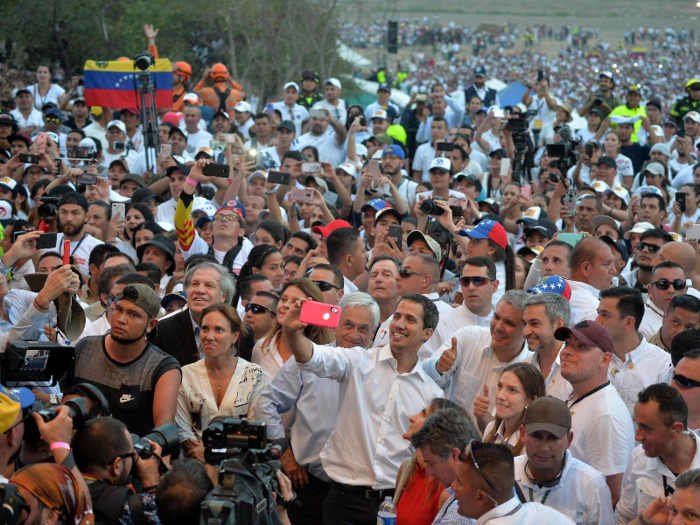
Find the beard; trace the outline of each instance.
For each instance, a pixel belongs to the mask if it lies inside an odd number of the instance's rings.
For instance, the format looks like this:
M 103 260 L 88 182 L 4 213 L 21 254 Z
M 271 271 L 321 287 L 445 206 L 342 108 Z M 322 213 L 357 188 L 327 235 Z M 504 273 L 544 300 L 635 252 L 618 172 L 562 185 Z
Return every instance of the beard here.
M 124 345 L 128 345 L 133 344 L 140 341 L 144 339 L 147 332 L 147 328 L 145 328 L 141 334 L 141 335 L 135 338 L 131 338 L 115 336 L 112 332 L 110 334 L 113 340 L 118 343 Z
M 64 225 L 58 220 L 60 230 L 65 234 L 63 235 L 74 236 L 78 235 L 83 232 L 84 226 L 84 222 L 78 226 L 71 224 Z

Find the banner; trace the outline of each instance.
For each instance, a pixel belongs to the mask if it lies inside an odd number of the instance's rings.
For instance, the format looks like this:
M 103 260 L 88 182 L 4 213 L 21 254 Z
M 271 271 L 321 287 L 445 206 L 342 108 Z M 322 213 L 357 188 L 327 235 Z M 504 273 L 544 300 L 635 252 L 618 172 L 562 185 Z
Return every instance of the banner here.
M 134 61 L 98 61 L 90 60 L 85 63 L 84 70 L 84 82 L 86 105 L 116 108 L 140 108 L 140 88 L 139 75 L 143 72 L 135 68 Z M 156 104 L 158 108 L 171 108 L 173 103 L 172 92 L 172 66 L 169 59 L 157 59 L 154 65 L 149 70 L 151 81 L 155 86 Z

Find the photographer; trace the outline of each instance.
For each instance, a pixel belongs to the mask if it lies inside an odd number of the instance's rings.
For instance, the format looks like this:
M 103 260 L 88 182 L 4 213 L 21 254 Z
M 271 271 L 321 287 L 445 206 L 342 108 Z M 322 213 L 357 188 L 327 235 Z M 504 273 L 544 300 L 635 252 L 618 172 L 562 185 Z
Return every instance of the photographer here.
M 82 473 L 92 498 L 95 516 L 100 523 L 128 525 L 139 523 L 158 524 L 155 491 L 160 479 L 161 447 L 150 440 L 155 453 L 149 458 L 139 457 L 129 432 L 125 424 L 115 419 L 107 417 L 100 417 L 87 422 L 84 428 L 77 431 L 72 441 L 76 464 Z M 136 494 L 130 483 L 130 476 L 133 470 L 144 490 Z
M 614 108 L 622 105 L 621 99 L 612 93 L 615 84 L 613 75 L 611 71 L 602 71 L 599 75 L 599 88 L 597 91 L 593 90 L 588 96 L 581 107 L 578 112 L 581 117 L 585 117 L 590 110 L 594 107 L 598 108 L 602 114 L 602 118 L 607 118 Z

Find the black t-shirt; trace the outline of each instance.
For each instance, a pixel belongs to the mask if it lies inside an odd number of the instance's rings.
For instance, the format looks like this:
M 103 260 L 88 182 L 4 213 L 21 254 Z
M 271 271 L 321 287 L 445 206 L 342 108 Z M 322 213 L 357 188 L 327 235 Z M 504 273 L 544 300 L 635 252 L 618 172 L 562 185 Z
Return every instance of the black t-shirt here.
M 68 384 L 89 383 L 100 389 L 107 399 L 113 417 L 125 423 L 130 432 L 143 436 L 154 428 L 153 412 L 154 393 L 157 382 L 168 371 L 174 369 L 180 370 L 180 365 L 176 359 L 148 342 L 144 351 L 135 359 L 127 363 L 120 363 L 112 359 L 107 352 L 105 345 L 105 336 L 84 337 L 75 347 L 76 357 L 74 371 L 68 375 Z
M 639 173 L 642 169 L 644 164 L 649 158 L 651 147 L 647 145 L 643 146 L 639 145 L 639 143 L 633 143 L 628 146 L 621 146 L 620 150 L 621 154 L 630 158 L 633 166 L 634 174 Z

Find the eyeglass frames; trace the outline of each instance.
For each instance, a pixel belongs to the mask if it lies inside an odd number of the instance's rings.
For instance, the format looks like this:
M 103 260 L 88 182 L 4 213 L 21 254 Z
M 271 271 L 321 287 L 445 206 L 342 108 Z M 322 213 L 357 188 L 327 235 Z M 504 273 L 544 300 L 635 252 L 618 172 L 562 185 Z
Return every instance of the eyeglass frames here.
M 678 374 L 674 374 L 673 379 L 678 387 L 682 389 L 687 389 L 696 388 L 700 387 L 700 381 L 694 380 L 682 375 Z
M 261 305 L 252 303 L 248 303 L 245 307 L 245 312 L 252 311 L 253 314 L 259 314 L 267 312 L 275 316 L 275 312 L 274 312 L 270 309 Z
M 652 254 L 656 254 L 659 250 L 661 248 L 655 245 L 643 242 L 639 242 L 637 245 L 637 250 L 641 252 L 642 251 L 646 248 L 649 253 Z
M 460 277 L 460 284 L 465 287 L 467 287 L 473 283 L 475 287 L 480 287 L 486 284 L 491 281 L 494 281 L 494 279 L 488 277 L 478 276 L 473 277 Z
M 479 474 L 496 493 L 500 494 L 500 491 L 496 488 L 494 484 L 488 477 L 481 469 L 478 464 L 473 452 L 476 446 L 479 442 L 475 439 L 471 439 L 469 443 L 468 448 L 470 457 L 472 461 L 474 467 Z
M 399 270 L 398 274 L 400 278 L 405 279 L 406 279 L 414 275 L 416 275 L 423 276 L 427 274 L 421 272 L 413 271 L 406 269 L 403 268 Z
M 673 281 L 671 281 L 664 279 L 659 280 L 651 283 L 655 287 L 660 290 L 667 290 L 671 285 L 675 291 L 681 291 L 685 289 L 687 285 L 686 281 L 681 279 L 677 279 Z
M 332 290 L 333 289 L 338 290 L 343 289 L 337 286 L 336 286 L 331 283 L 323 281 L 313 280 L 311 281 L 318 286 L 322 293 L 323 292 L 327 292 Z

